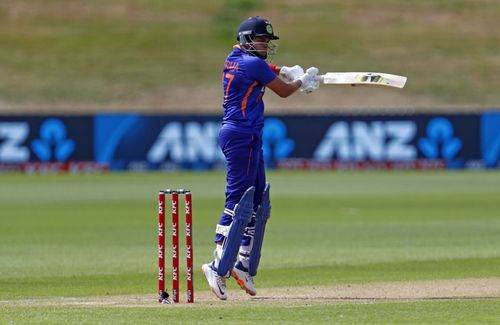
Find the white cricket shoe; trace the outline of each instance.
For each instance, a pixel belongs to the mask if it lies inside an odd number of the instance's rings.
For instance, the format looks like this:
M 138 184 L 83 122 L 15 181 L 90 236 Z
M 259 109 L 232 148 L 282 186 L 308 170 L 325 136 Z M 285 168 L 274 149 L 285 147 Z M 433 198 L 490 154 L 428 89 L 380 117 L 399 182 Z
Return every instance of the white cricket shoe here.
M 219 276 L 215 270 L 208 264 L 202 264 L 202 270 L 205 276 L 212 291 L 219 299 L 223 300 L 227 300 L 226 289 L 226 278 Z
M 248 270 L 244 268 L 240 261 L 233 267 L 232 274 L 233 278 L 234 277 L 241 289 L 245 290 L 248 295 L 255 296 L 256 294 L 256 290 L 254 286 L 254 284 L 253 277 L 249 275 Z

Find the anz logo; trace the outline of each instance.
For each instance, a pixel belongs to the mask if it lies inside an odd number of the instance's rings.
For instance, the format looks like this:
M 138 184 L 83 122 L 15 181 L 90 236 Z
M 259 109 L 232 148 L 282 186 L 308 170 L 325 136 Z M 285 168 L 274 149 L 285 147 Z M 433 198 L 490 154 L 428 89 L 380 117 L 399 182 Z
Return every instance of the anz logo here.
M 0 123 L 0 162 L 7 163 L 22 163 L 30 160 L 30 149 L 36 155 L 39 160 L 44 162 L 51 161 L 55 161 L 62 162 L 67 160 L 75 150 L 75 141 L 67 137 L 67 130 L 65 124 L 60 120 L 55 118 L 51 118 L 44 121 L 40 127 L 38 137 L 31 142 L 31 145 L 27 144 L 30 133 L 30 125 L 26 122 L 4 122 Z
M 426 127 L 426 136 L 416 140 L 418 128 L 416 122 L 410 120 L 390 121 L 354 121 L 350 123 L 343 121 L 333 123 L 329 128 L 314 152 L 314 159 L 321 161 L 327 161 L 333 159 L 344 161 L 360 161 L 364 160 L 381 161 L 406 161 L 418 159 L 418 148 L 424 157 L 432 160 L 441 159 L 448 161 L 454 160 L 462 147 L 462 141 L 454 135 L 454 129 L 452 123 L 446 118 L 439 117 L 430 120 Z
M 189 122 L 185 123 L 177 122 L 170 122 L 163 127 L 147 154 L 147 161 L 154 163 L 159 163 L 169 159 L 177 163 L 187 162 L 194 163 L 200 161 L 209 162 L 224 161 L 223 154 L 219 148 L 217 140 L 220 127 L 220 123 L 216 122 L 207 122 L 203 123 L 195 122 Z
M 29 124 L 25 122 L 4 122 L 0 124 L 0 162 L 7 163 L 21 163 L 29 160 L 30 152 L 28 148 L 24 144 L 29 135 Z
M 445 118 L 439 117 L 440 118 L 435 118 L 428 123 L 426 130 L 427 137 L 419 140 L 418 144 L 420 149 L 426 158 L 433 159 L 437 159 L 441 158 L 448 161 L 453 160 L 462 147 L 462 141 L 454 136 L 454 130 L 453 126 L 449 120 Z
M 265 121 L 265 126 L 263 130 L 263 149 L 264 159 L 266 163 L 272 165 L 276 161 L 281 159 L 286 158 L 291 154 L 295 147 L 295 141 L 287 137 L 287 128 L 284 122 L 277 118 L 267 118 Z
M 221 161 L 225 161 L 218 144 L 218 135 L 220 128 L 220 123 L 216 122 L 189 122 L 185 123 L 177 122 L 170 122 L 165 125 L 160 132 L 156 140 L 148 151 L 147 156 L 148 161 L 154 163 L 162 162 L 169 159 L 176 163 L 188 162 L 193 163 L 199 161 L 214 162 Z M 267 163 L 288 157 L 295 148 L 295 141 L 287 137 L 287 128 L 284 122 L 276 118 L 267 118 L 265 121 L 265 127 L 263 131 L 263 146 L 264 158 Z
M 351 123 L 340 121 L 332 124 L 315 150 L 313 155 L 316 160 L 323 161 L 334 159 L 342 161 L 360 161 L 364 160 L 381 161 L 403 161 L 412 160 L 417 158 L 417 151 L 415 147 L 411 142 L 415 137 L 417 129 L 416 123 L 412 121 L 374 121 L 370 122 L 360 121 L 355 121 Z
M 58 119 L 48 119 L 41 125 L 40 130 L 39 138 L 34 140 L 32 143 L 32 149 L 41 161 L 49 161 L 53 160 L 58 161 L 66 161 L 75 149 L 75 142 L 72 140 L 67 138 L 66 128 L 63 122 Z

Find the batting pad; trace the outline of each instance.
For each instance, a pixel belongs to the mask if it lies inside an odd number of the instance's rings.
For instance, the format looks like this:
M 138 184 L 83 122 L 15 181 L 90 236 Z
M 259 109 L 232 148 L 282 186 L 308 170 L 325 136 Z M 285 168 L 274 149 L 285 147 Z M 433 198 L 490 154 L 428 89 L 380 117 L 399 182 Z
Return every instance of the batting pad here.
M 229 233 L 224 243 L 222 256 L 216 273 L 220 276 L 228 276 L 230 271 L 234 265 L 242 238 L 246 227 L 250 220 L 253 212 L 253 202 L 255 187 L 252 186 L 246 190 L 239 202 L 234 208 L 235 215 L 229 231 Z

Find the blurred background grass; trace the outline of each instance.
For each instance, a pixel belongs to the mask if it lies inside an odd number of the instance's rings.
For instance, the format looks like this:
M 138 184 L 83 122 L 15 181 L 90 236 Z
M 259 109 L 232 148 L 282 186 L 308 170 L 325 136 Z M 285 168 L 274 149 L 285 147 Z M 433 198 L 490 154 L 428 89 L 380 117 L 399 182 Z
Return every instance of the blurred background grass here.
M 105 109 L 168 111 L 180 107 L 184 112 L 201 110 L 217 112 L 220 106 L 220 74 L 223 60 L 235 42 L 235 32 L 241 20 L 251 15 L 259 14 L 271 20 L 280 39 L 275 64 L 317 66 L 322 71 L 381 71 L 406 75 L 410 78 L 406 89 L 400 90 L 349 89 L 345 87 L 324 87 L 312 95 L 294 95 L 296 109 L 344 106 L 367 107 L 412 107 L 423 110 L 450 107 L 472 110 L 500 106 L 500 32 L 500 2 L 491 0 L 424 0 L 420 1 L 390 0 L 366 1 L 314 0 L 283 1 L 222 0 L 209 2 L 198 0 L 28 0 L 3 0 L 0 4 L 0 111 L 37 111 L 41 110 L 78 111 Z M 288 106 L 290 102 L 268 95 L 270 108 Z

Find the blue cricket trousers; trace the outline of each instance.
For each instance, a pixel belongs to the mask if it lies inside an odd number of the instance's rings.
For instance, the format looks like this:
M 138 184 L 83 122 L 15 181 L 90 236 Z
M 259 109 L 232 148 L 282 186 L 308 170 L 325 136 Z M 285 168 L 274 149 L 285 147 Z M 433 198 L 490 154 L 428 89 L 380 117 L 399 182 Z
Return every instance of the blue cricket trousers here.
M 219 135 L 219 143 L 226 160 L 227 165 L 225 209 L 219 221 L 219 226 L 228 226 L 231 224 L 234 207 L 240 200 L 245 191 L 251 186 L 255 186 L 254 203 L 254 213 L 260 203 L 265 186 L 266 181 L 265 170 L 262 147 L 262 133 L 251 130 L 244 130 L 231 125 L 226 124 L 222 126 Z M 253 216 L 244 234 L 253 233 L 255 219 Z M 249 245 L 251 237 L 245 235 L 242 241 L 242 245 Z M 222 234 L 216 232 L 215 242 L 219 242 L 225 238 Z

